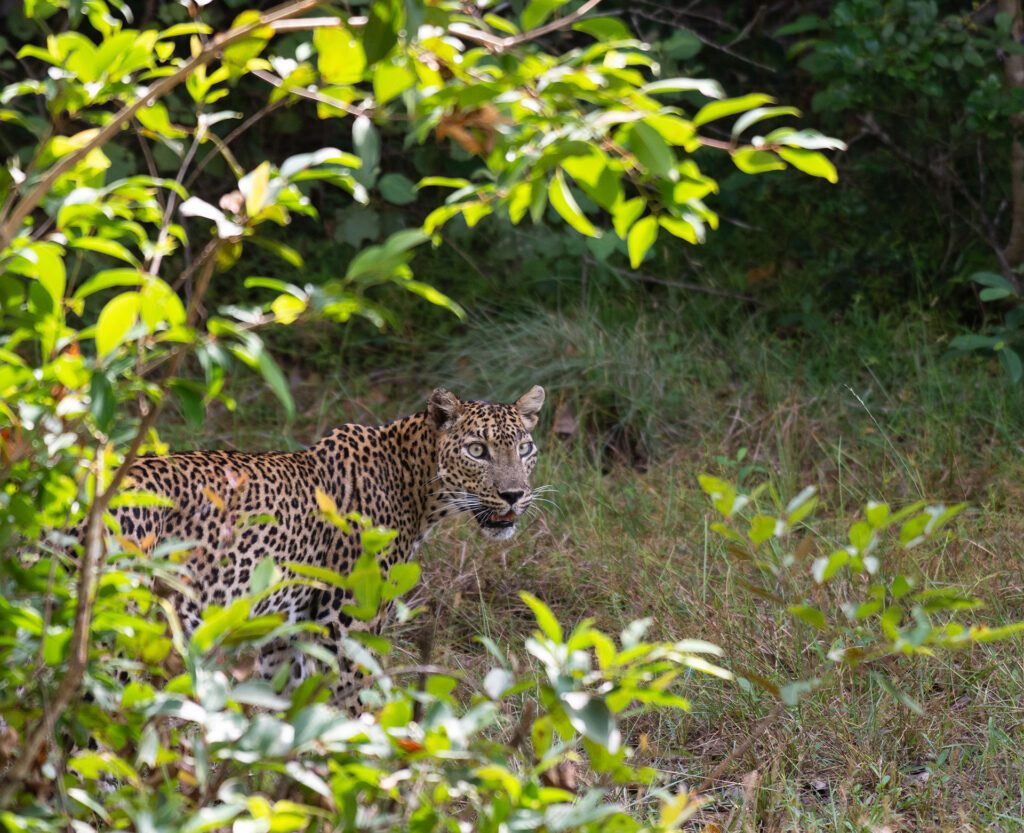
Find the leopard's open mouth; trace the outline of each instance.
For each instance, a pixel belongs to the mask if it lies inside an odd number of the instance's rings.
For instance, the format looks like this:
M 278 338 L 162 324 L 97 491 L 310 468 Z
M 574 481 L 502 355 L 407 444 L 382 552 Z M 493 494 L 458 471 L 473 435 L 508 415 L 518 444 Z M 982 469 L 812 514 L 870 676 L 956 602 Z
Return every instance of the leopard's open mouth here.
M 514 512 L 510 511 L 503 513 L 493 512 L 479 519 L 480 525 L 487 528 L 494 529 L 505 529 L 514 526 L 517 517 Z

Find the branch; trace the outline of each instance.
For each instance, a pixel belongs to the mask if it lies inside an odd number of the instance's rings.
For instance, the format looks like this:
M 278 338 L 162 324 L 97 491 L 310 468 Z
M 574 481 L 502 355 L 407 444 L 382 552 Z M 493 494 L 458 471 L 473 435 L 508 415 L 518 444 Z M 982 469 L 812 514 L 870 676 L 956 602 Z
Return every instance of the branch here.
M 341 110 L 354 116 L 372 115 L 372 109 L 366 109 L 353 106 L 337 98 L 296 86 L 285 86 L 283 79 L 266 70 L 256 69 L 251 72 L 256 77 L 278 88 L 282 88 L 291 93 Z
M 588 255 L 584 255 L 582 260 L 590 265 L 606 268 L 615 273 L 625 277 L 644 282 L 673 287 L 720 297 L 725 297 L 760 305 L 764 302 L 752 296 L 719 289 L 705 285 L 662 278 L 655 276 L 615 267 L 607 263 L 600 262 Z
M 41 720 L 27 737 L 18 757 L 5 774 L 6 782 L 0 794 L 0 806 L 6 806 L 17 787 L 30 773 L 40 751 L 52 733 L 57 717 L 64 713 L 82 682 L 88 663 L 93 609 L 98 579 L 105 560 L 104 517 L 111 500 L 120 488 L 144 441 L 166 401 L 166 397 L 153 403 L 143 415 L 126 455 L 103 490 L 96 483 L 96 495 L 88 513 L 77 586 L 77 599 L 67 672 L 61 681 L 54 698 Z M 207 290 L 216 258 L 211 254 L 204 266 L 186 315 L 186 327 L 194 327 L 202 297 Z M 160 386 L 162 391 L 176 375 L 191 344 L 185 343 L 176 346 Z
M 559 19 L 515 36 L 499 37 L 475 28 L 467 24 L 457 22 L 448 27 L 451 33 L 464 38 L 478 42 L 495 52 L 500 52 L 566 27 L 577 21 L 599 4 L 602 0 L 587 0 L 579 9 Z

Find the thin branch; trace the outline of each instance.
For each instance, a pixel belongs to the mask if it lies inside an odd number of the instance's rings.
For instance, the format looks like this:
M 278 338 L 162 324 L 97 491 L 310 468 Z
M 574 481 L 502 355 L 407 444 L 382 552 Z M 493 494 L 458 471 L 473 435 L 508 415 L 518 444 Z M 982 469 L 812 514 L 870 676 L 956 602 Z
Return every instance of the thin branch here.
M 212 131 L 208 133 L 208 137 L 216 145 L 198 164 L 185 183 L 186 190 L 190 189 L 195 180 L 218 153 L 226 152 L 228 146 L 237 138 L 257 122 L 267 115 L 285 104 L 286 100 L 282 98 L 274 102 L 269 102 L 238 125 L 221 140 Z
M 167 199 L 159 233 L 150 263 L 146 265 L 146 271 L 150 274 L 155 276 L 159 271 L 164 256 L 163 247 L 168 237 L 170 225 L 178 196 L 175 190 L 171 190 Z M 196 153 L 206 131 L 204 124 L 201 120 L 195 132 L 191 143 L 182 161 L 175 179 L 176 185 L 181 186 L 186 172 Z
M 373 110 L 355 107 L 339 99 L 321 93 L 308 90 L 302 87 L 292 86 L 285 86 L 284 80 L 267 70 L 255 69 L 251 74 L 275 87 L 283 89 L 298 96 L 334 107 L 354 116 L 370 115 Z
M 663 278 L 630 270 L 617 268 L 607 263 L 600 262 L 588 255 L 583 255 L 583 261 L 592 265 L 605 268 L 624 277 L 644 282 L 657 284 L 715 296 L 730 298 L 759 305 L 764 303 L 752 296 L 720 289 L 710 286 Z
M 602 0 L 587 0 L 579 9 L 563 17 L 526 32 L 513 36 L 499 37 L 462 23 L 453 23 L 449 28 L 452 33 L 458 36 L 481 43 L 488 48 L 496 52 L 501 52 L 523 43 L 533 40 L 568 26 L 580 19 L 599 4 Z

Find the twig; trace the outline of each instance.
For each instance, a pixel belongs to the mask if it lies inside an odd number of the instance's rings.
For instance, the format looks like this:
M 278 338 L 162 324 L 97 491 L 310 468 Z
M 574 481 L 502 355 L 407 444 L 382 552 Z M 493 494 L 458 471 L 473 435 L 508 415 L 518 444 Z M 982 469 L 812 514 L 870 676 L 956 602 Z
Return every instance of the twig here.
M 169 233 L 170 223 L 176 205 L 177 193 L 172 189 L 168 196 L 161 222 L 161 226 L 151 260 L 146 266 L 146 271 L 151 275 L 156 275 L 159 271 L 164 255 L 163 249 Z M 181 186 L 186 172 L 194 157 L 203 138 L 206 129 L 201 121 L 196 130 L 193 139 L 182 161 L 175 179 L 176 185 Z
M 602 0 L 588 0 L 575 11 L 563 17 L 518 35 L 505 37 L 499 37 L 475 28 L 467 24 L 455 23 L 450 26 L 450 31 L 457 36 L 476 41 L 496 52 L 500 52 L 566 27 L 577 21 L 598 5 Z
M 285 86 L 284 80 L 267 70 L 255 69 L 251 74 L 277 88 L 284 89 L 291 93 L 341 110 L 351 115 L 356 116 L 370 115 L 372 110 L 353 106 L 337 98 L 296 86 Z
M 185 189 L 190 189 L 195 180 L 218 153 L 224 151 L 237 138 L 254 124 L 265 116 L 287 103 L 285 98 L 273 102 L 269 102 L 238 125 L 220 141 L 213 132 L 208 133 L 208 137 L 214 142 L 215 146 L 197 165 L 185 183 Z
M 588 255 L 583 255 L 583 261 L 591 265 L 602 267 L 622 276 L 636 280 L 717 296 L 730 298 L 760 305 L 764 303 L 760 299 L 747 295 L 704 285 L 662 278 L 655 276 L 630 270 L 622 269 L 600 262 Z

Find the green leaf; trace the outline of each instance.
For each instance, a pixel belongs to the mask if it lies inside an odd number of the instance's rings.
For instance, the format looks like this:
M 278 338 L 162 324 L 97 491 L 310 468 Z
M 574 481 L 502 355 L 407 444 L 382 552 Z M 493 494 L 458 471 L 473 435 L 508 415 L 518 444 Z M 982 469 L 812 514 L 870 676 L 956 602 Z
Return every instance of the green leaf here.
M 371 5 L 367 23 L 362 32 L 362 42 L 365 49 L 365 61 L 372 65 L 384 58 L 397 43 L 399 31 L 403 24 L 402 0 L 375 0 Z
M 835 167 L 831 161 L 820 152 L 796 148 L 780 147 L 776 151 L 780 157 L 798 169 L 813 176 L 824 178 L 831 183 L 836 183 L 839 178 Z
M 410 562 L 408 563 L 399 563 L 392 566 L 388 574 L 388 579 L 383 588 L 383 599 L 388 600 L 396 598 L 408 592 L 419 581 L 421 570 L 418 564 Z
M 135 267 L 139 266 L 138 260 L 127 247 L 115 240 L 98 237 L 78 237 L 70 240 L 68 244 L 69 248 L 92 251 L 118 259 L 128 263 Z
M 865 511 L 868 523 L 875 529 L 879 529 L 883 527 L 889 518 L 890 513 L 889 506 L 884 503 L 870 501 L 866 506 Z
M 781 141 L 787 145 L 810 150 L 845 150 L 847 145 L 839 139 L 828 137 L 813 129 L 794 130 L 787 127 L 773 131 L 765 139 L 769 142 Z
M 647 252 L 657 239 L 658 229 L 658 222 L 653 216 L 649 215 L 634 223 L 627 236 L 627 244 L 630 260 L 630 264 L 633 269 L 638 268 Z
M 593 224 L 583 215 L 565 180 L 562 170 L 558 169 L 550 180 L 548 194 L 552 205 L 559 214 L 572 227 L 582 234 L 593 237 L 599 236 Z
M 565 4 L 569 0 L 531 0 L 524 9 L 521 16 L 522 29 L 525 31 L 535 28 L 543 23 L 556 9 Z
M 250 578 L 250 592 L 255 595 L 259 595 L 269 588 L 274 578 L 275 568 L 274 560 L 272 556 L 267 556 L 260 560 L 252 571 Z
M 785 510 L 786 521 L 788 526 L 792 526 L 798 523 L 813 511 L 819 501 L 815 498 L 816 490 L 815 486 L 809 486 L 804 488 L 801 492 L 788 503 Z
M 621 735 L 615 724 L 614 716 L 605 700 L 585 692 L 574 691 L 561 694 L 560 699 L 571 725 L 585 737 L 599 744 L 613 754 L 617 753 L 621 745 Z
M 400 285 L 409 291 L 422 297 L 431 303 L 449 310 L 461 320 L 466 320 L 466 311 L 458 303 L 432 286 L 415 280 L 404 280 Z
M 777 519 L 771 516 L 765 515 L 756 515 L 751 521 L 748 536 L 753 543 L 757 545 L 773 537 L 775 534 L 778 523 Z
M 816 559 L 812 567 L 812 573 L 816 582 L 823 583 L 831 578 L 840 568 L 848 563 L 850 559 L 849 551 L 843 549 L 834 551 L 828 558 L 822 558 Z
M 95 337 L 98 355 L 102 357 L 109 354 L 123 343 L 129 331 L 136 322 L 139 308 L 139 294 L 135 292 L 125 292 L 111 299 L 101 311 L 97 321 Z
M 146 274 L 137 269 L 119 268 L 98 272 L 91 278 L 85 281 L 75 292 L 73 296 L 75 299 L 84 298 L 101 290 L 115 286 L 139 286 L 144 282 Z
M 786 609 L 793 615 L 820 630 L 824 630 L 826 626 L 826 621 L 823 613 L 816 608 L 803 605 L 791 605 Z
M 325 147 L 311 152 L 299 154 L 288 157 L 281 165 L 279 169 L 279 176 L 285 180 L 291 180 L 302 172 L 329 164 L 343 166 L 347 168 L 358 169 L 362 163 L 359 157 L 334 147 Z
M 104 432 L 108 432 L 112 424 L 116 405 L 116 396 L 112 385 L 106 373 L 101 370 L 97 370 L 92 375 L 90 385 L 90 411 L 99 429 Z
M 1014 350 L 1005 346 L 996 352 L 1004 369 L 1012 381 L 1016 383 L 1021 381 L 1022 376 L 1024 376 L 1024 366 L 1018 353 Z
M 978 334 L 964 334 L 951 339 L 950 346 L 953 349 L 971 350 L 988 349 L 994 349 L 1000 343 L 1000 339 L 995 337 L 985 336 Z
M 354 147 L 361 161 L 361 166 L 353 174 L 356 180 L 366 188 L 372 187 L 376 179 L 378 166 L 380 159 L 380 139 L 379 134 L 370 119 L 365 116 L 359 116 L 354 120 L 352 128 L 352 138 Z
M 675 156 L 663 137 L 655 128 L 643 122 L 638 122 L 631 126 L 628 145 L 647 173 L 659 178 L 668 177 L 675 165 Z
M 713 79 L 700 79 L 680 77 L 660 80 L 647 84 L 640 88 L 640 93 L 647 94 L 665 92 L 677 92 L 696 91 L 709 98 L 720 99 L 725 98 L 725 93 L 719 82 Z
M 764 104 L 774 103 L 773 97 L 759 93 L 754 93 L 743 96 L 712 102 L 701 108 L 694 117 L 693 122 L 695 126 L 700 126 L 709 122 L 758 107 Z
M 317 580 L 329 585 L 343 589 L 347 588 L 347 584 L 346 577 L 341 575 L 335 571 L 330 569 L 302 563 L 298 562 L 285 562 L 283 566 L 295 574 Z
M 1016 295 L 1012 290 L 999 288 L 985 288 L 980 291 L 979 296 L 982 301 L 993 301 L 997 300 Z
M 553 613 L 540 599 L 525 591 L 520 591 L 519 596 L 532 610 L 542 632 L 550 639 L 557 644 L 562 644 L 564 640 L 561 627 Z
M 741 148 L 731 155 L 733 162 L 739 170 L 745 173 L 752 174 L 785 169 L 786 165 L 777 155 L 769 151 L 750 148 Z
M 295 415 L 295 406 L 286 380 L 273 358 L 266 349 L 261 339 L 252 332 L 246 332 L 243 343 L 231 346 L 230 350 L 249 366 L 258 371 L 264 380 L 275 394 L 285 409 L 287 420 L 293 420 Z
M 329 84 L 344 85 L 355 84 L 361 80 L 367 63 L 366 55 L 362 43 L 345 27 L 322 27 L 314 30 L 313 41 L 318 54 L 318 68 L 323 79 Z
M 1012 284 L 1005 278 L 1001 275 L 993 272 L 985 271 L 981 271 L 971 274 L 970 280 L 982 286 L 1005 290 L 1009 294 L 1015 294 L 1015 290 Z
M 611 211 L 613 219 L 613 226 L 619 238 L 625 240 L 628 232 L 632 225 L 643 213 L 646 205 L 643 199 L 638 197 L 616 204 Z
M 618 17 L 592 17 L 578 21 L 571 26 L 573 30 L 583 32 L 590 35 L 599 41 L 606 42 L 613 41 L 630 40 L 634 37 L 628 27 Z
M 797 108 L 789 106 L 777 106 L 775 107 L 757 107 L 745 113 L 737 119 L 733 126 L 731 133 L 733 137 L 739 136 L 746 128 L 759 121 L 783 115 L 801 116 L 800 112 Z
M 373 76 L 373 82 L 374 94 L 380 104 L 386 103 L 414 85 L 416 81 L 416 75 L 407 63 L 405 56 L 395 56 L 390 59 L 376 64 Z
M 378 181 L 377 186 L 382 196 L 389 202 L 395 205 L 406 205 L 415 201 L 417 196 L 415 184 L 401 173 L 389 173 L 383 175 Z

